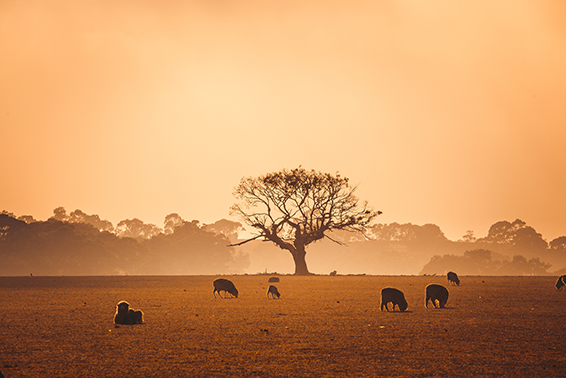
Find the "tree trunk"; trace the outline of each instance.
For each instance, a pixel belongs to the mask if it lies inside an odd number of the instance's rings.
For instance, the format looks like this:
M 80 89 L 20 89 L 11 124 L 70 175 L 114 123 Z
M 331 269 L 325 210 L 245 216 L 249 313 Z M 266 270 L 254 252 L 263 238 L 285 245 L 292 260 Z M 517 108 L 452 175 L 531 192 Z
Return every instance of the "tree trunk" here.
M 311 274 L 308 270 L 305 257 L 306 257 L 306 252 L 304 248 L 305 247 L 303 247 L 291 252 L 292 255 L 295 263 L 295 275 L 309 275 Z

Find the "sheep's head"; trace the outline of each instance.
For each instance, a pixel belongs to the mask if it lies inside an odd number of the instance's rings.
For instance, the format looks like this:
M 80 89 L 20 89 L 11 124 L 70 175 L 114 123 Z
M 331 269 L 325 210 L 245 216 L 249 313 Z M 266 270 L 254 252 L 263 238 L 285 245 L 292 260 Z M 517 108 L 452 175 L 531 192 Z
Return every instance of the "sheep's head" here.
M 129 309 L 129 303 L 125 301 L 122 301 L 118 303 L 117 307 L 118 309 L 118 313 L 128 313 Z

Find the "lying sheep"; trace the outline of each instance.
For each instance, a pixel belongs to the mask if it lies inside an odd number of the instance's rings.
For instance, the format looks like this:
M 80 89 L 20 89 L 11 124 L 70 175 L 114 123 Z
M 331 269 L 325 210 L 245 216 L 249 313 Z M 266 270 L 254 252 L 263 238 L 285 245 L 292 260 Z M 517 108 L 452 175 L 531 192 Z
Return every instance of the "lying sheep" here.
M 225 293 L 224 298 L 226 298 L 226 293 L 229 293 L 236 298 L 238 297 L 238 291 L 232 282 L 226 279 L 221 278 L 217 279 L 213 282 L 214 289 L 213 292 L 214 298 L 217 291 L 218 292 L 220 297 L 222 297 L 220 293 L 222 291 L 226 292 Z
M 269 298 L 271 293 L 271 298 L 275 298 L 275 295 L 278 299 L 280 298 L 280 294 L 276 286 L 270 285 L 267 291 L 267 297 Z
M 429 284 L 426 288 L 426 294 L 425 307 L 429 308 L 428 307 L 428 303 L 430 299 L 435 308 L 444 308 L 447 302 L 449 294 L 448 290 L 444 286 L 436 284 Z M 436 302 L 436 301 L 438 301 L 438 307 Z
M 448 272 L 447 275 L 447 279 L 450 285 L 451 284 L 456 284 L 458 287 L 460 283 L 460 281 L 457 274 L 453 272 Z
M 125 301 L 122 301 L 117 304 L 116 312 L 114 320 L 115 324 L 130 325 L 143 323 L 143 314 L 141 310 L 134 310 L 129 308 L 129 303 Z
M 556 282 L 555 285 L 557 290 L 561 290 L 566 284 L 566 275 L 562 275 L 564 276 L 559 277 Z
M 408 304 L 404 296 L 403 292 L 397 289 L 393 288 L 384 288 L 381 292 L 381 312 L 384 308 L 389 311 L 388 307 L 388 303 L 392 302 L 393 308 L 392 306 L 393 312 L 395 309 L 396 304 L 401 312 L 406 311 Z

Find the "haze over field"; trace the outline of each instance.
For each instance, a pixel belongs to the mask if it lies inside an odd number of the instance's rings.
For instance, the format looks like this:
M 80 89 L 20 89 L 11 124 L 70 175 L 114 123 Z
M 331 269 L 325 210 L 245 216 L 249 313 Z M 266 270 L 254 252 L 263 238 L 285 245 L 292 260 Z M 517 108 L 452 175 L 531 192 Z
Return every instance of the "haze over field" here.
M 448 271 L 455 271 L 463 275 L 502 276 L 537 276 L 566 274 L 566 235 L 547 242 L 541 234 L 521 220 L 497 222 L 490 227 L 488 235 L 477 239 L 471 232 L 459 241 L 448 240 L 438 225 L 388 224 L 377 224 L 365 230 L 369 240 L 359 233 L 336 230 L 306 248 L 305 271 L 299 271 L 292 251 L 279 248 L 272 242 L 254 240 L 248 243 L 237 236 L 242 227 L 240 223 L 223 219 L 211 224 L 183 220 L 177 213 L 166 216 L 163 228 L 135 219 L 122 220 L 116 226 L 94 214 L 90 216 L 78 209 L 68 214 L 64 208 L 56 208 L 51 218 L 46 221 L 37 221 L 28 216 L 20 217 L 4 212 L 0 213 L 0 276 L 163 275 L 199 275 L 276 273 L 306 275 L 310 272 L 317 274 L 336 274 L 403 275 L 432 275 L 445 276 Z
M 57 206 L 101 215 L 114 223 L 135 217 L 160 226 L 167 214 L 178 213 L 185 219 L 211 223 L 227 217 L 233 190 L 241 178 L 300 166 L 343 175 L 359 186 L 358 196 L 384 212 L 379 223 L 437 224 L 450 240 L 459 240 L 469 229 L 482 238 L 496 221 L 521 219 L 550 240 L 566 234 L 566 175 L 566 69 L 566 4 L 562 1 L 515 1 L 421 2 L 397 1 L 301 1 L 267 2 L 263 1 L 117 2 L 34 1 L 0 2 L 0 130 L 3 162 L 0 209 L 47 220 Z

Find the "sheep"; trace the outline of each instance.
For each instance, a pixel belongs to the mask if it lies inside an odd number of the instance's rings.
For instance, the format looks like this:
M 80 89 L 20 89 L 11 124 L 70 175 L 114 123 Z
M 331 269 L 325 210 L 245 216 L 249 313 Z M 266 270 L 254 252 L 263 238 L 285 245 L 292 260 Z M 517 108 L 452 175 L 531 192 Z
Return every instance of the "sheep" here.
M 555 284 L 555 286 L 557 290 L 561 290 L 566 284 L 566 275 L 563 275 L 558 278 Z
M 449 284 L 456 284 L 458 287 L 460 283 L 460 279 L 459 279 L 457 274 L 451 271 L 447 273 L 447 279 Z
M 224 298 L 226 298 L 226 293 L 229 293 L 236 298 L 238 297 L 238 291 L 232 282 L 226 279 L 221 278 L 217 279 L 213 282 L 214 289 L 213 292 L 214 298 L 217 291 L 218 292 L 220 297 L 222 297 L 220 293 L 222 291 L 226 292 Z
M 114 319 L 115 324 L 129 325 L 138 324 L 143 324 L 143 314 L 141 310 L 134 310 L 129 308 L 129 303 L 125 301 L 122 301 L 117 304 L 116 313 Z
M 280 281 L 279 277 L 270 277 L 268 280 L 268 282 L 280 282 Z
M 279 299 L 281 294 L 279 293 L 278 289 L 274 285 L 270 285 L 267 291 L 267 295 L 268 299 L 271 293 L 271 298 L 275 298 L 275 296 Z
M 391 302 L 393 306 L 392 309 L 395 310 L 395 305 L 397 305 L 400 311 L 404 312 L 407 308 L 408 304 L 404 296 L 403 292 L 397 289 L 393 288 L 383 288 L 381 292 L 381 312 L 385 308 L 389 313 L 388 304 Z
M 436 284 L 429 284 L 426 288 L 426 292 L 425 307 L 429 308 L 428 307 L 428 303 L 430 299 L 435 308 L 444 308 L 447 302 L 449 294 L 448 290 L 444 286 Z M 436 302 L 436 301 L 438 301 L 438 307 Z

